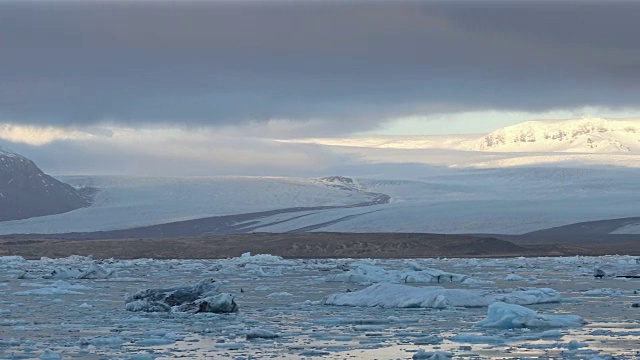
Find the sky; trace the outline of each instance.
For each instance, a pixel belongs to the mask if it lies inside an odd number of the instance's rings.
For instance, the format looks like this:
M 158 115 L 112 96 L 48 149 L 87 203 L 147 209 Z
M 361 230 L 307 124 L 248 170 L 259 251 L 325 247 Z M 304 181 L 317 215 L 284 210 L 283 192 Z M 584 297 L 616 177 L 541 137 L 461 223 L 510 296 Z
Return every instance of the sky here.
M 453 133 L 483 133 L 525 120 L 589 116 L 608 117 L 640 117 L 640 47 L 637 40 L 640 21 L 640 2 L 626 1 L 281 1 L 0 1 L 0 144 L 27 154 L 46 170 L 56 173 L 211 175 L 226 174 L 305 174 L 348 162 L 344 156 L 322 147 L 278 142 L 273 140 L 378 134 L 421 135 Z

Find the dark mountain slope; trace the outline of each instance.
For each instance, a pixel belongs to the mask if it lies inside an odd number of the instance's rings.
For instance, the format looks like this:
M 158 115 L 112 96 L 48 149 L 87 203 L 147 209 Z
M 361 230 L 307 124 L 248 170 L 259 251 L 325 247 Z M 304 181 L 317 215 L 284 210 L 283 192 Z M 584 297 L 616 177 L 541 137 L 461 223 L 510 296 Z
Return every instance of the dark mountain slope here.
M 62 213 L 90 205 L 92 196 L 95 191 L 92 187 L 78 190 L 67 184 L 61 182 L 44 173 L 30 160 L 22 156 L 0 147 L 0 221 L 13 220 Z

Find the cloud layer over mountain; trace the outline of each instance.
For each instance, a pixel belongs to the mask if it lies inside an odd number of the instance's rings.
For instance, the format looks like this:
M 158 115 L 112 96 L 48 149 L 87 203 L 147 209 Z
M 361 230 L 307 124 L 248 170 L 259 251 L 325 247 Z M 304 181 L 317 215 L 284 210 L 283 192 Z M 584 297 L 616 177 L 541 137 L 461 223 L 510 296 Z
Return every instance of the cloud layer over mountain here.
M 640 17 L 640 3 L 633 2 L 451 1 L 412 2 L 406 1 L 381 2 L 271 1 L 154 2 L 140 1 L 90 2 L 8 1 L 0 5 L 0 121 L 24 124 L 75 126 L 107 122 L 135 126 L 166 123 L 191 126 L 222 126 L 283 121 L 296 124 L 299 134 L 332 135 L 369 130 L 390 119 L 409 115 L 478 110 L 508 110 L 541 111 L 587 106 L 636 107 L 640 92 L 640 49 L 635 38 Z

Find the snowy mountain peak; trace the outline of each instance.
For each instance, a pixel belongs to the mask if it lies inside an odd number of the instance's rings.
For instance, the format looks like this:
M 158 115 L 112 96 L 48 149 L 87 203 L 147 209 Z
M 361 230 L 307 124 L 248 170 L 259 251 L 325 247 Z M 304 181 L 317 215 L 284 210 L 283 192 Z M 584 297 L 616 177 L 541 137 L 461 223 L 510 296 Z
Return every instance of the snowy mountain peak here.
M 13 152 L 8 149 L 1 146 L 0 147 L 0 157 L 7 157 L 16 158 L 21 157 L 21 156 Z
M 578 119 L 545 121 L 529 121 L 499 129 L 481 138 L 475 150 L 486 151 L 514 152 L 531 151 L 562 152 L 628 152 L 640 147 L 640 120 L 632 119 L 616 120 L 588 117 Z

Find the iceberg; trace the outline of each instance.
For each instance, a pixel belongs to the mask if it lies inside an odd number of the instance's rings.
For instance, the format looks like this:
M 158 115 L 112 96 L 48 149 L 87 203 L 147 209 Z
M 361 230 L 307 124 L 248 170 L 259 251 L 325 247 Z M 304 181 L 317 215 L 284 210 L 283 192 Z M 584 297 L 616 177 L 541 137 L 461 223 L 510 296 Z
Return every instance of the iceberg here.
M 487 318 L 478 323 L 477 326 L 487 328 L 498 328 L 502 329 L 523 328 L 542 328 L 565 327 L 579 327 L 586 323 L 580 316 L 574 315 L 547 315 L 539 314 L 533 310 L 519 305 L 497 302 L 489 305 Z
M 328 305 L 366 307 L 401 308 L 436 308 L 459 307 L 484 307 L 498 301 L 503 302 L 524 305 L 561 302 L 561 297 L 557 291 L 547 288 L 526 288 L 498 294 L 474 290 L 458 289 L 447 289 L 439 286 L 417 287 L 407 285 L 387 283 L 378 283 L 358 291 L 331 294 L 323 299 L 320 303 Z
M 202 312 L 223 313 L 227 313 L 236 312 L 238 308 L 233 295 L 225 293 L 219 293 L 219 286 L 214 279 L 204 279 L 192 286 L 181 287 L 162 289 L 147 289 L 130 296 L 125 299 L 125 307 L 127 311 L 160 312 L 185 312 L 198 313 Z

